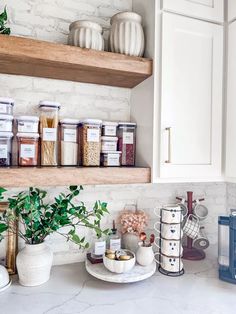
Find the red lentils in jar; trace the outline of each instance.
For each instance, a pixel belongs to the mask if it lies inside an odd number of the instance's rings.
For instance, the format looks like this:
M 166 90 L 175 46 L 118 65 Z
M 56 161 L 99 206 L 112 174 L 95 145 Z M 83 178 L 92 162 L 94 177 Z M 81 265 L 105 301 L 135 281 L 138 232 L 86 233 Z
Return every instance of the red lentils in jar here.
M 118 150 L 122 152 L 121 163 L 122 166 L 134 166 L 135 164 L 136 141 L 136 127 L 137 127 L 136 123 L 121 122 L 118 126 Z

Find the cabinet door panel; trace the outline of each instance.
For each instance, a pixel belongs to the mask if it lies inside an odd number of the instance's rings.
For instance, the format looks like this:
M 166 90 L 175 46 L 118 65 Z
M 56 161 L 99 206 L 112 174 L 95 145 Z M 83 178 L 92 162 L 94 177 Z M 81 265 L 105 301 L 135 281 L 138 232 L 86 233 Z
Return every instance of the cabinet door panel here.
M 221 26 L 216 25 L 172 14 L 165 13 L 163 17 L 162 70 L 162 94 L 161 123 L 162 130 L 161 145 L 162 152 L 161 156 L 161 177 L 181 177 L 186 175 L 197 176 L 211 176 L 220 175 L 221 170 L 222 106 L 223 44 L 223 30 Z M 165 129 L 171 127 L 171 138 L 168 140 L 169 132 Z M 170 158 L 170 163 L 164 162 Z
M 228 95 L 227 112 L 227 116 L 226 151 L 226 176 L 229 178 L 236 178 L 236 124 L 235 120 L 236 116 L 236 101 L 235 103 L 236 97 L 236 22 L 233 22 L 229 27 L 229 36 L 228 59 Z
M 224 20 L 224 0 L 164 0 L 163 3 L 163 8 L 170 11 L 190 16 L 204 19 L 212 21 L 223 22 Z
M 236 19 L 236 1 L 234 0 L 228 0 L 228 21 L 231 21 Z

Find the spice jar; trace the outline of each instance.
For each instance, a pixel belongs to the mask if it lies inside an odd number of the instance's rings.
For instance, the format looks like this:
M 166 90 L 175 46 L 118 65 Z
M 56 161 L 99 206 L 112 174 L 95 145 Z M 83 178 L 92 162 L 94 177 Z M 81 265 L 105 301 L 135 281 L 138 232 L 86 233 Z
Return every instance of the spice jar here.
M 78 142 L 79 144 L 78 136 L 79 120 L 71 119 L 64 119 L 60 121 L 61 127 L 61 165 L 64 166 L 74 166 L 78 165 Z
M 12 132 L 13 122 L 13 116 L 4 114 L 5 115 L 0 114 L 0 132 Z
M 101 138 L 101 148 L 102 152 L 107 151 L 117 151 L 117 147 L 118 137 L 112 137 L 104 136 L 102 137 Z
M 87 119 L 82 121 L 80 129 L 81 139 L 81 144 L 80 142 L 82 154 L 82 162 L 83 166 L 99 166 L 100 164 L 101 139 L 101 127 L 102 121 L 100 120 L 91 119 Z
M 136 123 L 129 123 L 123 122 L 118 124 L 118 150 L 122 152 L 121 165 L 124 166 L 133 166 L 135 165 L 135 161 L 136 141 Z
M 13 133 L 11 132 L 0 132 L 0 167 L 6 167 L 11 166 L 12 156 L 12 143 Z
M 0 114 L 13 115 L 13 111 L 14 101 L 12 98 L 0 97 Z
M 104 121 L 102 125 L 102 136 L 111 136 L 116 137 L 117 135 L 117 128 L 118 124 L 117 122 L 105 121 Z
M 121 164 L 121 152 L 119 151 L 115 152 L 103 152 L 101 155 L 101 165 L 106 167 L 111 166 L 120 166 Z
M 38 154 L 39 138 L 39 134 L 37 133 L 19 133 L 17 134 L 18 144 L 18 162 L 19 166 L 37 166 L 38 164 Z
M 60 107 L 60 104 L 58 103 L 47 101 L 42 101 L 38 104 L 41 111 L 40 118 L 40 125 L 41 147 L 41 166 L 58 166 L 58 119 Z
M 38 133 L 39 118 L 36 116 L 20 116 L 16 119 L 17 121 L 17 131 L 20 133 Z

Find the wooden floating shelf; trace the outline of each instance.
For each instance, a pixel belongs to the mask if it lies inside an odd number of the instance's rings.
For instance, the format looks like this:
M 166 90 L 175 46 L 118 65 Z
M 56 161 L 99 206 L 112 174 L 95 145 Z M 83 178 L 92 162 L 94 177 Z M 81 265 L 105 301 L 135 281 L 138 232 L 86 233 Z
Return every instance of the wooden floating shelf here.
M 121 87 L 132 88 L 136 86 L 143 81 L 152 75 L 152 60 L 144 58 L 131 57 L 120 54 L 81 48 L 20 37 L 0 35 L 0 73 L 18 75 L 22 75 L 55 79 L 74 81 L 88 83 Z
M 124 167 L 110 168 L 94 167 L 85 168 L 67 167 L 64 168 L 48 167 L 42 168 L 4 168 L 0 169 L 0 187 L 15 187 L 58 186 L 81 185 L 95 185 L 118 184 L 126 184 L 151 183 L 151 172 L 150 168 Z

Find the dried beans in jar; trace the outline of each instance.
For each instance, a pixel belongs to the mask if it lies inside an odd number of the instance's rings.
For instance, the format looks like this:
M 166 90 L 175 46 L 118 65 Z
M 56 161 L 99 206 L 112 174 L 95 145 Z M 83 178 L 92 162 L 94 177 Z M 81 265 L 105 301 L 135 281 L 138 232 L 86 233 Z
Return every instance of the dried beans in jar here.
M 132 123 L 124 122 L 118 124 L 118 150 L 122 152 L 121 163 L 122 166 L 134 166 L 135 164 L 136 144 L 136 123 Z

